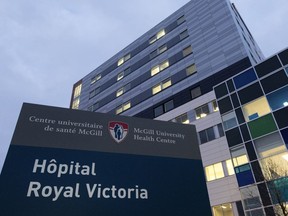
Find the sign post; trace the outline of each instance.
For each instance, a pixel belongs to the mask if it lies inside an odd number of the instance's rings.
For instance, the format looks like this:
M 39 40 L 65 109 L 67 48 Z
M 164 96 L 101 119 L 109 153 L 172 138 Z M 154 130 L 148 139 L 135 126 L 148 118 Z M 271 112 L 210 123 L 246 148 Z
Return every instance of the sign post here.
M 210 216 L 211 213 L 196 133 L 194 126 L 127 117 L 45 106 L 25 103 L 22 108 L 0 178 L 0 215 L 5 216 L 38 215 L 44 216 L 59 215 L 74 216 L 78 215 L 85 216 L 99 215 L 108 216 L 116 216 L 179 215 L 183 216 L 200 215 Z

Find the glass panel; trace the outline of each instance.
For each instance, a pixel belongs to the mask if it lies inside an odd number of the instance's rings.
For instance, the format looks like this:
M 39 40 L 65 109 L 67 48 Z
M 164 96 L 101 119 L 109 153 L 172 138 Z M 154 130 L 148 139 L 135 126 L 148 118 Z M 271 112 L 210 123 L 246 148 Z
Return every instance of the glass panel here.
M 209 108 L 208 104 L 206 104 L 202 106 L 195 109 L 196 115 L 196 119 L 198 119 L 206 117 L 209 113 Z
M 234 112 L 231 112 L 227 114 L 222 116 L 223 125 L 225 130 L 227 130 L 233 127 L 237 126 L 237 120 Z
M 227 160 L 226 161 L 226 166 L 228 173 L 228 175 L 234 175 L 235 174 L 233 164 L 231 159 Z
M 165 68 L 169 67 L 169 62 L 167 59 L 166 61 L 160 64 L 160 71 L 164 70 Z
M 236 88 L 238 89 L 245 85 L 246 85 L 257 79 L 256 75 L 253 68 L 252 68 L 233 78 Z
M 158 65 L 154 67 L 151 69 L 151 76 L 153 76 L 160 72 L 160 69 Z
M 162 45 L 162 46 L 158 48 L 158 53 L 160 54 L 166 51 L 167 49 L 167 45 L 165 44 L 166 45 Z
M 78 109 L 79 107 L 80 100 L 79 97 L 75 99 L 74 98 L 72 105 L 72 109 Z
M 286 148 L 283 142 L 282 141 L 280 134 L 277 132 L 261 138 L 256 140 L 254 140 L 255 146 L 256 151 L 258 155 L 258 157 L 263 158 L 269 156 L 274 155 L 278 153 L 282 152 L 286 150 Z
M 181 33 L 180 34 L 180 40 L 181 40 L 187 37 L 188 35 L 188 31 L 186 30 Z
M 200 131 L 199 134 L 201 144 L 208 142 L 208 138 L 207 137 L 205 129 L 204 131 Z
M 283 107 L 288 106 L 288 86 L 285 87 L 272 93 L 268 95 L 267 94 L 267 99 L 271 108 L 273 111 L 279 109 Z
M 264 116 L 253 121 L 250 121 L 248 124 L 252 138 L 254 138 L 267 134 L 276 130 L 277 130 L 277 128 L 273 118 L 271 114 Z
M 123 107 L 121 106 L 120 108 L 119 106 L 116 110 L 116 114 L 118 114 L 122 112 L 123 112 Z
M 118 60 L 117 66 L 119 66 L 123 64 L 124 62 L 124 58 L 122 58 Z
M 216 178 L 214 170 L 213 165 L 205 167 L 205 172 L 207 181 L 211 181 L 216 179 Z
M 156 117 L 162 115 L 164 112 L 162 104 L 161 106 L 155 108 L 154 111 L 154 116 Z
M 224 177 L 224 173 L 221 161 L 220 163 L 214 164 L 214 168 L 216 179 L 223 178 Z
M 124 72 L 120 72 L 117 77 L 117 81 L 121 80 L 124 76 Z
M 245 210 L 252 209 L 256 208 L 261 207 L 261 202 L 259 196 L 258 190 L 256 186 L 250 186 L 252 187 L 247 187 L 240 190 L 243 202 L 244 202 L 244 208 Z
M 184 49 L 183 50 L 183 57 L 184 57 L 190 54 L 191 52 L 192 54 L 192 48 L 193 47 L 189 46 Z
M 186 68 L 186 75 L 188 76 L 194 74 L 196 72 L 196 68 L 195 64 L 192 65 Z
M 82 84 L 77 85 L 74 89 L 74 98 L 75 98 L 79 97 L 81 92 Z
M 120 88 L 116 93 L 116 97 L 118 97 L 124 93 L 124 88 Z
M 213 216 L 232 216 L 234 215 L 232 209 L 232 205 L 229 203 L 225 204 L 224 204 L 212 207 L 213 212 Z
M 206 129 L 207 137 L 208 137 L 208 141 L 211 141 L 215 139 L 215 135 L 213 127 Z
M 185 16 L 184 15 L 180 17 L 177 19 L 177 25 L 179 25 L 185 21 Z
M 156 36 L 157 38 L 158 39 L 159 39 L 165 35 L 165 30 L 163 29 L 159 31 Z
M 179 123 L 185 124 L 189 124 L 189 121 L 187 113 L 184 114 L 175 118 L 176 122 Z
M 152 90 L 153 95 L 161 91 L 161 84 L 157 84 L 159 85 L 154 86 Z
M 166 102 L 164 105 L 164 111 L 167 112 L 173 109 L 174 108 L 174 104 L 172 99 L 171 101 Z
M 212 101 L 213 111 L 215 112 L 219 111 L 219 109 L 216 101 Z
M 233 162 L 234 166 L 234 167 L 242 165 L 248 163 L 248 159 L 245 148 L 244 146 L 237 146 L 239 147 L 235 147 L 230 149 Z
M 277 179 L 281 177 L 284 177 L 288 175 L 288 153 L 286 152 L 261 160 L 261 164 L 263 175 L 264 173 L 265 180 L 269 181 Z
M 171 86 L 172 82 L 171 84 L 171 80 L 166 80 L 168 81 L 164 81 L 162 87 L 162 89 L 164 89 L 170 86 Z
M 129 102 L 123 105 L 123 111 L 124 111 L 130 108 L 131 107 L 131 103 Z
M 264 97 L 262 97 L 258 99 L 253 101 L 253 102 L 247 104 L 243 106 L 243 112 L 246 122 L 247 122 L 254 119 L 264 115 L 270 113 L 270 109 L 266 98 Z
M 200 87 L 197 87 L 191 90 L 191 95 L 192 99 L 193 99 L 201 95 L 201 91 Z

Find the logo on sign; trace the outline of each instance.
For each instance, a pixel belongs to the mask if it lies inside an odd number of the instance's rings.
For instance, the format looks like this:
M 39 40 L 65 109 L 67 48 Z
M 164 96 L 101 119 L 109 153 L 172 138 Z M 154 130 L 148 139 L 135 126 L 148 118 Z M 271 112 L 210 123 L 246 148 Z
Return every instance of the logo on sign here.
M 119 143 L 125 139 L 128 133 L 128 124 L 123 122 L 116 122 L 112 121 L 114 122 L 109 122 L 109 131 L 113 139 L 118 143 Z

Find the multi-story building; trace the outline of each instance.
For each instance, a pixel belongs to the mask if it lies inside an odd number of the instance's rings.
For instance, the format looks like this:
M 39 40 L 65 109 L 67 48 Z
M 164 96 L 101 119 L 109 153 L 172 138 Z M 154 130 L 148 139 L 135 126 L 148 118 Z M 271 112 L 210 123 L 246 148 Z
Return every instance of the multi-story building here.
M 258 65 L 264 58 L 262 53 L 242 19 L 235 6 L 227 0 L 192 0 L 83 78 L 74 85 L 72 95 L 70 107 L 77 109 L 154 119 L 195 125 L 199 136 L 200 147 L 206 178 L 210 202 L 214 216 L 249 215 L 265 215 L 265 212 L 271 212 L 271 202 L 267 204 L 259 200 L 258 204 L 252 207 L 254 199 L 246 199 L 243 191 L 250 185 L 252 189 L 252 195 L 259 194 L 255 188 L 263 187 L 263 181 L 256 181 L 253 167 L 255 162 L 259 163 L 257 158 L 251 159 L 248 153 L 244 154 L 249 142 L 254 142 L 254 138 L 261 138 L 265 134 L 255 137 L 251 134 L 249 139 L 244 139 L 244 135 L 250 134 L 250 124 L 256 123 L 261 116 L 255 115 L 255 119 L 247 120 L 243 117 L 243 122 L 236 121 L 238 110 L 244 109 L 245 104 L 257 98 L 241 101 L 241 93 L 251 98 L 253 94 L 246 91 L 257 90 L 248 87 L 247 79 L 263 88 L 261 79 L 269 75 L 257 76 L 255 80 L 251 80 L 250 74 L 238 77 L 240 72 L 245 74 L 259 67 L 268 67 L 266 61 Z M 283 67 L 288 62 L 281 60 L 279 65 L 271 71 L 271 76 Z M 249 166 L 251 174 L 237 174 L 244 168 Z M 244 185 L 241 182 L 245 175 L 250 178 L 250 182 Z M 287 50 L 282 55 L 284 60 L 287 56 Z M 237 82 L 245 83 L 237 87 Z M 247 200 L 251 200 L 252 205 L 247 204 Z M 233 105 L 238 100 L 239 106 Z M 287 150 L 285 146 L 281 149 Z

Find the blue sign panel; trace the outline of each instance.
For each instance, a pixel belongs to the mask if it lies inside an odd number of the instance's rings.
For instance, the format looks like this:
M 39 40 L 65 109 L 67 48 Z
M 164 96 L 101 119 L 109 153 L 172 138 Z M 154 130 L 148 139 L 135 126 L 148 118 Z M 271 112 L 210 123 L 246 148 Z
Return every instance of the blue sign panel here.
M 89 216 L 101 215 L 106 216 L 141 215 L 179 215 L 183 216 L 200 215 L 211 215 L 210 208 L 196 134 L 194 126 L 185 125 L 127 117 L 95 113 L 29 104 L 24 104 L 17 124 L 0 178 L 0 211 L 2 216 L 41 215 L 41 216 L 60 215 L 74 216 L 78 215 Z

